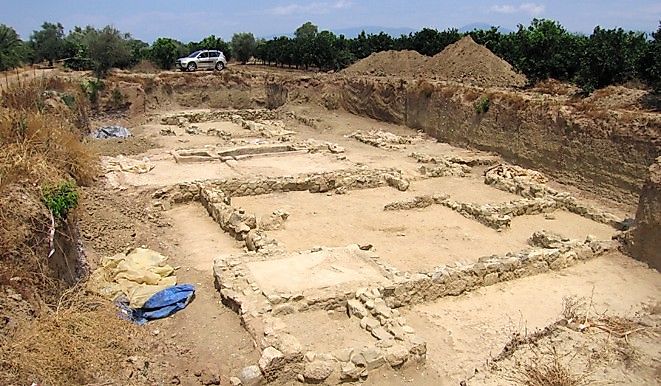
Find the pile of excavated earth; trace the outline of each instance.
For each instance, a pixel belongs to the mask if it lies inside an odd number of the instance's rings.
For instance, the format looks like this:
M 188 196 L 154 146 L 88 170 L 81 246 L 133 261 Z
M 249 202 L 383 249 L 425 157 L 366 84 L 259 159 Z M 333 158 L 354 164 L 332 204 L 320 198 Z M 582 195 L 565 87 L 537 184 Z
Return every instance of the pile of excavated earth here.
M 436 79 L 475 84 L 485 87 L 523 87 L 527 82 L 526 77 L 516 72 L 511 65 L 491 52 L 485 47 L 474 42 L 469 35 L 448 46 L 441 52 L 430 58 L 413 51 L 386 51 L 373 54 L 346 69 L 344 73 L 351 75 L 363 75 Z

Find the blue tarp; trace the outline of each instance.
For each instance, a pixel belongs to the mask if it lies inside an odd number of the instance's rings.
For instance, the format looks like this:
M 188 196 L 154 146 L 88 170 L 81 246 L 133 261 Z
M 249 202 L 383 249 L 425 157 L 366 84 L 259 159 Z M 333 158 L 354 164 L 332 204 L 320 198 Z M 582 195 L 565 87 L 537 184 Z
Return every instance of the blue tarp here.
M 142 325 L 148 321 L 167 317 L 185 308 L 189 304 L 193 297 L 195 292 L 194 286 L 187 284 L 182 284 L 167 288 L 155 294 L 145 302 L 142 308 L 136 309 L 129 308 L 127 299 L 118 299 L 117 303 L 121 310 L 123 317 Z

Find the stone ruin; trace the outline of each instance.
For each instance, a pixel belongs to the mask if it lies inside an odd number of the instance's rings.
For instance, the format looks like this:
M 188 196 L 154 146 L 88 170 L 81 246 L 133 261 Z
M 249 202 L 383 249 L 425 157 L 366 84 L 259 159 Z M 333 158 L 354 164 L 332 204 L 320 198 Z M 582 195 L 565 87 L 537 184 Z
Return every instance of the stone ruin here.
M 353 190 L 389 186 L 405 192 L 410 182 L 396 169 L 371 169 L 362 167 L 328 172 L 276 177 L 231 178 L 180 184 L 157 191 L 154 196 L 163 206 L 198 200 L 224 232 L 245 244 L 245 254 L 219 257 L 214 261 L 214 277 L 224 305 L 235 311 L 261 351 L 261 357 L 257 364 L 244 368 L 234 381 L 245 385 L 264 380 L 270 381 L 336 384 L 363 380 L 383 366 L 395 369 L 426 362 L 426 343 L 407 322 L 398 309 L 448 296 L 454 296 L 485 286 L 553 270 L 559 270 L 602 254 L 615 247 L 615 243 L 589 237 L 585 240 L 568 240 L 543 230 L 531 234 L 529 248 L 500 255 L 485 256 L 474 262 L 438 266 L 425 272 L 400 271 L 379 257 L 369 246 L 352 245 L 335 248 L 322 247 L 291 253 L 267 233 L 283 228 L 290 214 L 277 208 L 265 220 L 232 205 L 232 198 L 280 192 L 305 191 L 312 193 L 345 193 Z M 384 205 L 384 211 L 420 210 L 433 205 L 441 205 L 495 229 L 506 231 L 513 217 L 565 209 L 593 220 L 613 225 L 617 224 L 617 217 L 581 203 L 570 195 L 547 187 L 541 174 L 516 167 L 497 165 L 485 171 L 485 184 L 520 195 L 521 199 L 501 203 L 479 205 L 455 200 L 446 194 L 424 195 Z M 358 343 L 321 351 L 297 333 L 297 324 L 319 312 L 347 315 L 347 319 L 332 322 L 361 331 Z M 458 158 L 425 163 L 440 168 L 470 172 L 471 167 Z M 422 174 L 420 178 L 430 178 L 434 175 Z

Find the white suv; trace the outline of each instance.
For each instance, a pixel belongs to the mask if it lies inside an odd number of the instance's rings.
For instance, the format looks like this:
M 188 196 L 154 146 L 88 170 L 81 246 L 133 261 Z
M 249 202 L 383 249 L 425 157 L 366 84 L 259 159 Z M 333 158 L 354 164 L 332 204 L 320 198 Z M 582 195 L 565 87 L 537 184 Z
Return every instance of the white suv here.
M 198 69 L 213 69 L 220 71 L 226 67 L 227 61 L 223 53 L 217 50 L 200 50 L 192 53 L 188 56 L 183 58 L 179 58 L 176 63 L 179 68 L 183 71 L 195 71 Z

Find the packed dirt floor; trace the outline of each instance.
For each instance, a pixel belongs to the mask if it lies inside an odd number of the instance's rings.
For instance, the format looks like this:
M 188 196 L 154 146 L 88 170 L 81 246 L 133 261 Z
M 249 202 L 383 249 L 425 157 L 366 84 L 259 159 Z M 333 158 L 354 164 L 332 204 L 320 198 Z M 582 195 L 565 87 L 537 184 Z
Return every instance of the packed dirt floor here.
M 615 203 L 556 180 L 536 180 L 534 171 L 523 171 L 524 179 L 569 195 L 579 204 L 569 205 L 556 196 L 525 197 L 506 187 L 521 182 L 509 174 L 516 169 L 496 154 L 452 146 L 404 126 L 300 102 L 273 110 L 193 109 L 171 106 L 128 117 L 100 117 L 94 124 L 125 123 L 133 135 L 130 139 L 89 141 L 101 153 L 104 172 L 96 186 L 85 189 L 81 217 L 82 237 L 90 262 L 143 245 L 168 256 L 180 282 L 196 285 L 196 297 L 184 311 L 144 327 L 161 346 L 142 357 L 132 359 L 125 384 L 276 384 L 361 382 L 368 385 L 483 385 L 526 384 L 532 373 L 546 366 L 590 384 L 658 384 L 661 380 L 661 341 L 659 334 L 661 280 L 657 272 L 621 253 L 612 239 L 621 221 L 634 215 L 632 203 Z

